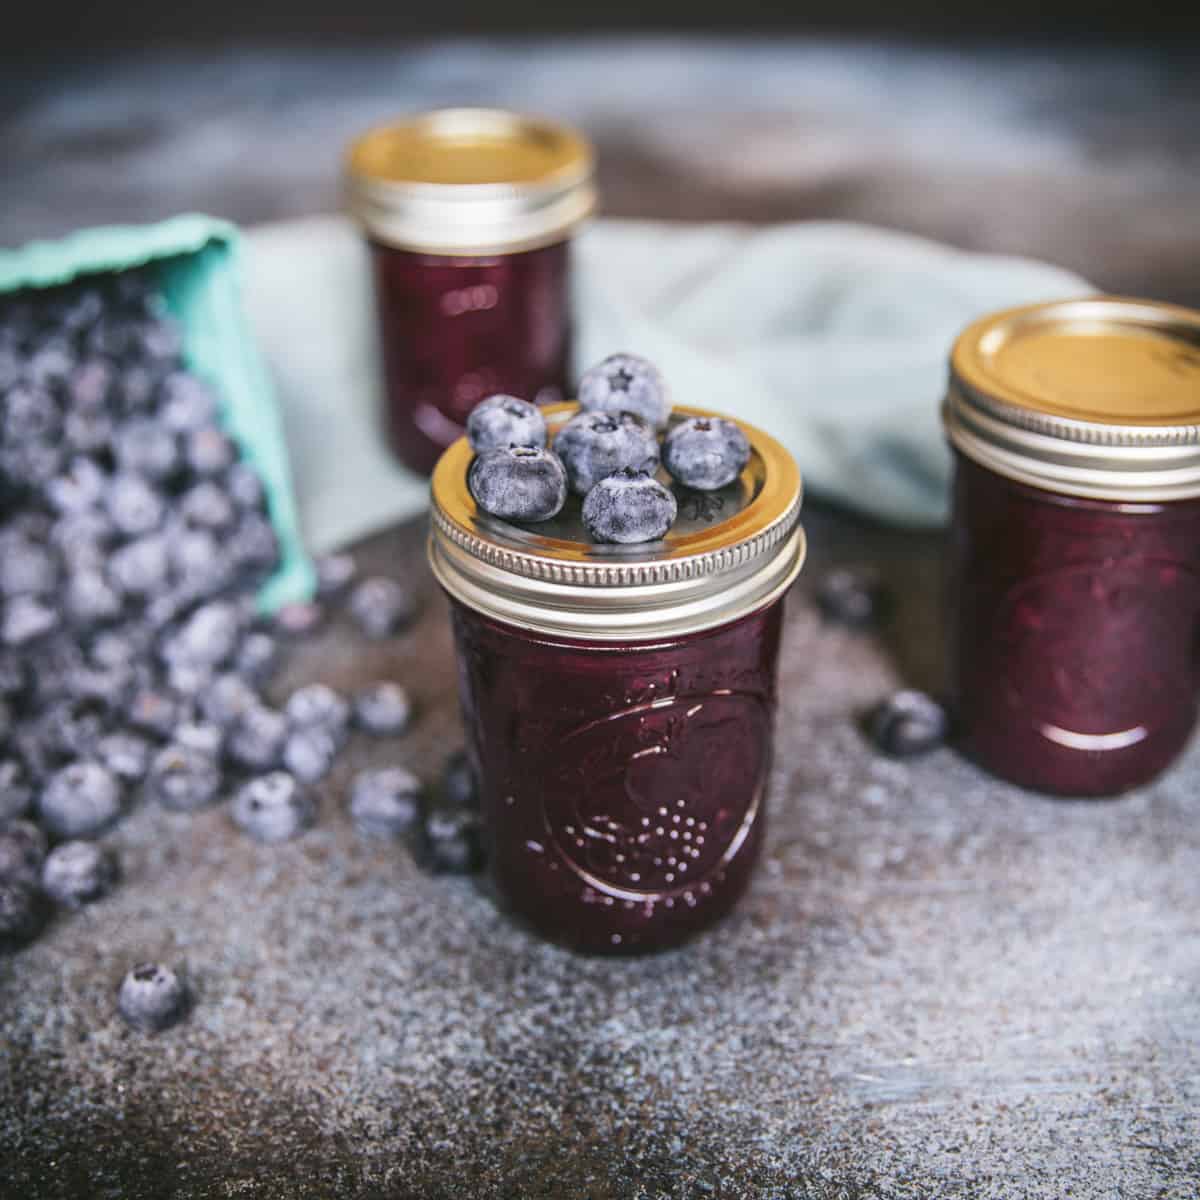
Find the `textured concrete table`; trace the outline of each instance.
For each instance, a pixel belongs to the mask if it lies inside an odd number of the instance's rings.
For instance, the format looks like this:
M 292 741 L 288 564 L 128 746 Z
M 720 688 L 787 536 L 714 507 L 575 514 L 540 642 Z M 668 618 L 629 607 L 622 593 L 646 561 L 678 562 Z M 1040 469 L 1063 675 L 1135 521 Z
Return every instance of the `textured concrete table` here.
M 392 675 L 410 684 L 423 710 L 419 725 L 394 746 L 355 744 L 324 790 L 320 827 L 292 845 L 259 848 L 237 835 L 220 809 L 190 819 L 142 807 L 115 832 L 127 876 L 116 894 L 0 965 L 0 1198 L 137 1197 L 764 1197 L 1195 1198 L 1200 1172 L 1200 749 L 1151 787 L 1113 803 L 1058 803 L 991 781 L 947 750 L 908 766 L 873 756 L 857 717 L 900 681 L 933 687 L 939 677 L 938 537 L 897 534 L 810 507 L 811 561 L 789 604 L 766 858 L 752 892 L 730 921 L 681 951 L 633 961 L 581 959 L 536 940 L 498 913 L 475 883 L 421 875 L 404 848 L 358 838 L 343 811 L 347 776 L 365 762 L 400 758 L 431 780 L 460 738 L 445 610 L 423 565 L 420 526 L 391 531 L 364 547 L 364 564 L 417 577 L 427 599 L 419 626 L 381 651 L 337 623 L 293 661 L 278 690 L 317 676 L 339 686 Z M 329 148 L 364 119 L 407 105 L 470 97 L 552 108 L 586 119 L 601 136 L 614 212 L 705 216 L 861 215 L 971 244 L 1056 256 L 1108 285 L 1197 300 L 1197 78 L 1176 59 L 947 54 L 819 47 L 665 48 L 480 48 L 95 65 L 68 77 L 9 74 L 0 143 L 10 163 L 0 242 L 102 219 L 152 217 L 186 204 L 255 219 L 328 207 L 334 191 Z M 198 992 L 189 1022 L 156 1038 L 133 1035 L 114 1016 L 114 989 L 125 968 L 143 956 L 184 964 Z M 872 636 L 823 627 L 809 599 L 812 578 L 832 561 L 879 564 L 898 601 L 888 625 Z M 636 108 L 653 93 L 665 117 L 650 127 Z

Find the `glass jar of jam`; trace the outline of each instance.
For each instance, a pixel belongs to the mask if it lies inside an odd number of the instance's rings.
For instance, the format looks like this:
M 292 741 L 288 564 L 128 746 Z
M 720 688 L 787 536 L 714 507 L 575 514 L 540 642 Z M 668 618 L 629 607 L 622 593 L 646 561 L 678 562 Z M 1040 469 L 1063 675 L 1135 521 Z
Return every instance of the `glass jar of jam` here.
M 1181 751 L 1196 721 L 1200 619 L 1200 313 L 1166 305 L 1113 298 L 1094 298 L 1022 308 L 987 317 L 966 329 L 954 347 L 944 419 L 956 461 L 949 582 L 951 688 L 964 749 L 993 773 L 1036 790 L 1070 796 L 1108 796 L 1150 781 Z
M 739 479 L 720 492 L 702 495 L 678 489 L 679 517 L 664 541 L 639 546 L 601 546 L 589 542 L 574 496 L 558 517 L 535 526 L 514 526 L 478 511 L 465 482 L 472 453 L 464 439 L 449 449 L 434 471 L 430 563 L 450 598 L 467 745 L 480 782 L 491 875 L 502 903 L 536 929 L 579 950 L 603 952 L 645 951 L 674 945 L 727 913 L 746 887 L 763 838 L 765 793 L 770 770 L 783 596 L 802 566 L 805 544 L 799 521 L 800 476 L 790 455 L 769 436 L 743 424 L 754 453 Z M 560 404 L 546 411 L 552 433 L 576 408 Z M 676 409 L 676 420 L 701 410 Z
M 587 141 L 567 127 L 498 110 L 454 109 L 437 111 L 368 132 L 351 146 L 347 165 L 350 208 L 368 238 L 378 315 L 385 386 L 384 428 L 393 451 L 408 466 L 427 475 L 443 450 L 462 434 L 466 414 L 484 397 L 500 392 L 541 404 L 564 399 L 571 339 L 569 284 L 569 236 L 594 207 L 593 154 Z

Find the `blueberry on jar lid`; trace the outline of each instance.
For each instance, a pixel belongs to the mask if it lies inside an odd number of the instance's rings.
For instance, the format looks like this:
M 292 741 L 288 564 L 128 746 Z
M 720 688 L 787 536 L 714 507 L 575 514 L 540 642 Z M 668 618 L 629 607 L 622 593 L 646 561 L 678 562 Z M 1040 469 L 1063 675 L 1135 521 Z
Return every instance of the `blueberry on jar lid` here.
M 750 459 L 751 449 L 747 438 L 735 422 L 723 418 L 691 417 L 679 423 L 665 437 L 663 445 L 663 462 L 672 477 L 685 486 L 696 490 L 713 491 L 726 486 L 735 480 Z
M 657 430 L 665 429 L 668 421 L 671 406 L 665 381 L 656 367 L 644 358 L 630 354 L 615 354 L 583 373 L 578 386 L 578 399 L 582 410 L 613 413 L 630 412 Z
M 529 447 L 508 447 L 485 451 L 474 459 L 468 472 L 468 486 L 472 496 L 483 511 L 502 519 L 519 522 L 540 522 L 556 516 L 564 506 L 567 493 L 566 470 L 557 455 L 543 448 Z
M 485 399 L 473 408 L 467 419 L 466 430 L 469 443 L 477 453 L 512 446 L 546 447 L 547 431 L 545 421 L 537 406 L 516 397 L 504 394 L 496 394 Z
M 652 474 L 659 464 L 659 445 L 653 429 L 637 416 L 629 412 L 581 411 L 571 418 L 556 436 L 554 447 L 566 470 L 570 487 L 578 495 L 584 496 L 602 479 L 625 468 Z
M 582 515 L 585 527 L 594 541 L 604 543 L 637 544 L 660 540 L 672 526 L 677 514 L 677 502 L 670 490 L 648 474 L 625 468 L 603 479 L 589 491 L 583 502 Z

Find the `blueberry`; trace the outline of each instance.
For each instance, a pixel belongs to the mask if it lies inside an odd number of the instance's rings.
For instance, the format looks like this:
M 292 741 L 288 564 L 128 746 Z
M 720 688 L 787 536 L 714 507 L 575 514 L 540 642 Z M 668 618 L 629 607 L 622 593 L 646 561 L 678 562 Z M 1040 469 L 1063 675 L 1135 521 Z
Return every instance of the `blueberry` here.
M 630 412 L 654 428 L 663 429 L 667 424 L 671 407 L 666 384 L 657 368 L 645 359 L 629 354 L 615 354 L 586 371 L 579 382 L 578 399 L 583 410 L 615 413 Z
M 116 778 L 100 764 L 89 762 L 76 762 L 53 774 L 37 800 L 39 816 L 44 827 L 53 835 L 64 838 L 75 838 L 95 836 L 110 827 L 121 816 L 121 792 Z
M 227 745 L 227 753 L 234 762 L 243 767 L 254 770 L 266 770 L 279 764 L 288 734 L 288 724 L 284 715 L 259 703 L 245 711 L 232 728 Z
M 97 415 L 106 407 L 113 386 L 115 375 L 114 368 L 106 359 L 94 357 L 86 359 L 76 367 L 67 383 L 66 398 L 70 412 L 79 415 Z
M 945 709 L 927 694 L 914 690 L 902 690 L 893 694 L 875 711 L 870 720 L 870 735 L 877 748 L 887 754 L 898 757 L 909 757 L 924 753 L 942 745 L 947 736 L 949 724 Z
M 191 720 L 183 722 L 174 729 L 173 741 L 175 745 L 198 751 L 216 758 L 220 756 L 224 741 L 224 731 L 215 723 Z
M 455 804 L 443 797 L 431 805 L 423 815 L 417 849 L 417 860 L 427 869 L 435 873 L 467 874 L 481 870 L 484 860 L 481 817 L 477 810 Z
M 144 778 L 148 769 L 151 753 L 151 744 L 142 736 L 124 731 L 117 731 L 99 738 L 94 748 L 95 757 L 109 772 L 119 779 L 129 782 L 139 782 Z
M 818 580 L 816 588 L 816 602 L 823 616 L 832 622 L 858 628 L 864 628 L 875 624 L 886 609 L 887 595 L 881 576 L 872 568 L 837 567 L 828 571 Z
M 677 506 L 674 494 L 650 475 L 626 469 L 601 480 L 587 493 L 582 506 L 583 523 L 593 540 L 604 543 L 636 544 L 660 539 L 667 533 L 676 518 Z
M 116 528 L 104 512 L 97 509 L 63 516 L 53 524 L 49 536 L 49 542 L 60 554 L 69 567 L 104 564 L 108 560 L 111 544 L 116 537 Z
M 339 738 L 345 733 L 350 718 L 350 707 L 346 700 L 333 689 L 324 684 L 315 683 L 301 687 L 292 693 L 285 705 L 285 713 L 293 728 L 322 728 Z
M 206 480 L 196 484 L 181 496 L 178 503 L 178 511 L 184 522 L 191 526 L 219 531 L 226 529 L 235 522 L 236 512 L 233 502 L 223 489 L 214 481 Z
M 257 513 L 247 513 L 225 537 L 228 554 L 232 562 L 242 567 L 257 569 L 274 567 L 279 558 L 279 545 L 273 527 L 265 517 Z
M 105 494 L 107 477 L 98 465 L 89 457 L 79 456 L 69 462 L 66 472 L 49 481 L 43 489 L 47 500 L 54 509 L 63 515 L 86 511 L 99 504 Z
M 149 533 L 161 526 L 166 510 L 163 495 L 142 477 L 126 473 L 119 473 L 108 481 L 105 496 L 105 507 L 117 530 L 128 537 L 135 537 Z
M 0 426 L 5 441 L 9 443 L 25 443 L 54 438 L 61 428 L 61 416 L 59 408 L 52 396 L 44 389 L 22 384 L 9 389 L 3 398 L 3 420 Z
M 397 836 L 407 833 L 416 826 L 421 811 L 422 787 L 416 776 L 404 768 L 391 767 L 360 772 L 355 778 L 351 789 L 350 812 L 355 825 L 361 833 L 372 836 Z
M 254 511 L 262 510 L 265 500 L 265 495 L 262 483 L 257 473 L 247 462 L 237 462 L 230 467 L 224 478 L 224 490 L 239 508 Z
M 88 629 L 98 625 L 115 621 L 122 615 L 123 601 L 121 595 L 108 581 L 98 568 L 87 568 L 73 572 L 68 579 L 63 595 L 63 608 L 65 616 L 70 622 Z
M 28 882 L 17 880 L 0 880 L 0 948 L 21 945 L 33 939 L 41 927 L 42 919 L 36 888 Z
M 274 628 L 282 636 L 294 639 L 310 636 L 324 623 L 325 611 L 319 604 L 308 602 L 293 602 L 279 607 L 274 616 Z
M 26 362 L 26 376 L 34 386 L 54 393 L 66 383 L 75 365 L 75 357 L 68 342 L 60 337 L 49 337 L 34 347 Z
M 330 730 L 319 726 L 295 728 L 287 737 L 282 754 L 282 762 L 285 769 L 303 783 L 313 783 L 324 777 L 332 767 L 340 746 L 340 738 Z
M 18 445 L 0 446 L 0 482 L 6 481 L 11 489 L 36 489 L 44 486 L 59 473 L 63 466 L 64 453 L 58 444 L 47 439 L 34 439 Z
M 9 822 L 0 832 L 0 882 L 19 881 L 34 885 L 38 882 L 47 850 L 46 838 L 38 828 L 29 821 L 19 819 Z
M 82 454 L 97 454 L 107 449 L 112 443 L 114 435 L 114 422 L 107 412 L 92 412 L 73 410 L 67 413 L 64 420 L 63 438 L 66 446 L 70 451 Z
M 126 364 L 118 378 L 116 392 L 116 406 L 121 413 L 126 416 L 144 413 L 150 408 L 157 385 L 157 372 L 145 365 Z
M 56 611 L 32 596 L 14 596 L 4 605 L 3 616 L 0 620 L 0 641 L 9 646 L 27 646 L 50 633 L 59 625 L 59 617 Z
M 197 608 L 175 633 L 164 640 L 160 652 L 166 663 L 216 668 L 229 659 L 237 648 L 240 632 L 240 622 L 238 610 L 232 603 L 214 601 Z
M 106 729 L 108 718 L 105 700 L 71 698 L 55 700 L 46 706 L 36 718 L 47 752 L 64 761 L 89 756 Z
M 546 447 L 547 431 L 545 421 L 537 406 L 513 396 L 498 394 L 487 398 L 474 407 L 467 418 L 466 431 L 470 445 L 477 453 L 512 446 Z
M 652 474 L 657 468 L 659 460 L 658 442 L 654 431 L 637 417 L 629 413 L 581 412 L 569 420 L 556 437 L 554 447 L 566 470 L 570 486 L 578 495 L 584 495 L 603 478 L 619 470 L 627 468 Z
M 23 816 L 29 811 L 33 796 L 33 791 L 22 765 L 15 758 L 0 759 L 0 828 Z
M 152 760 L 145 784 L 147 794 L 155 799 L 166 809 L 179 812 L 192 812 L 207 806 L 217 798 L 221 784 L 221 774 L 216 757 L 192 746 L 175 743 L 159 751 Z
M 157 687 L 143 687 L 136 690 L 129 703 L 127 718 L 132 727 L 160 738 L 165 738 L 170 736 L 179 719 L 180 705 L 168 692 Z
M 43 596 L 54 591 L 58 582 L 58 569 L 53 555 L 44 547 L 20 538 L 14 538 L 0 553 L 0 593 L 6 596 L 30 595 Z
M 465 750 L 461 750 L 450 757 L 444 768 L 442 785 L 444 794 L 450 803 L 460 808 L 479 809 L 479 798 L 477 782 L 469 757 Z
M 121 666 L 131 666 L 150 649 L 152 638 L 151 632 L 140 626 L 123 625 L 118 628 L 101 631 L 92 638 L 89 659 L 97 668 L 109 668 Z
M 272 843 L 290 839 L 300 834 L 315 821 L 316 810 L 311 795 L 293 776 L 283 771 L 275 771 L 249 781 L 239 789 L 233 800 L 232 815 L 234 822 L 245 832 L 261 842 Z
M 234 664 L 236 672 L 246 679 L 256 683 L 266 682 L 273 675 L 279 661 L 279 647 L 275 639 L 268 634 L 261 632 L 250 632 L 243 639 L 237 651 Z
M 243 679 L 233 674 L 224 674 L 216 677 L 210 686 L 199 697 L 200 710 L 206 719 L 225 730 L 239 723 L 245 714 L 261 705 L 260 697 Z
M 344 553 L 324 556 L 316 561 L 316 567 L 318 596 L 331 597 L 342 593 L 354 580 L 357 569 L 355 560 L 352 555 Z
M 175 436 L 159 421 L 150 417 L 139 417 L 124 422 L 116 432 L 113 441 L 113 452 L 119 471 L 144 476 L 151 480 L 160 481 L 172 475 L 179 466 L 181 456 Z
M 217 401 L 211 390 L 199 379 L 184 371 L 177 371 L 167 376 L 161 384 L 159 414 L 162 424 L 167 430 L 179 434 L 189 434 L 215 425 L 218 411 Z
M 231 440 L 218 428 L 207 426 L 189 432 L 186 437 L 185 448 L 185 458 L 190 469 L 198 476 L 216 476 L 227 470 L 237 458 L 237 451 Z
M 722 418 L 692 417 L 675 424 L 663 441 L 663 462 L 672 477 L 685 486 L 699 491 L 713 491 L 726 486 L 736 479 L 749 460 L 751 452 L 749 441 L 736 423 Z
M 117 997 L 117 1008 L 120 1015 L 129 1025 L 143 1032 L 159 1032 L 173 1025 L 185 1016 L 189 1005 L 189 990 L 178 974 L 169 968 L 157 963 L 141 963 L 133 968 L 122 980 Z
M 468 471 L 468 487 L 476 502 L 483 511 L 506 520 L 532 522 L 547 520 L 562 510 L 568 492 L 565 467 L 555 454 L 545 449 L 528 447 L 514 447 L 486 451 L 474 459 Z
M 160 591 L 166 584 L 169 572 L 169 543 L 163 536 L 150 534 L 129 542 L 113 552 L 108 563 L 109 576 L 118 589 L 125 593 L 142 596 L 146 596 Z
M 117 862 L 111 852 L 93 842 L 81 841 L 67 841 L 54 848 L 46 858 L 41 875 L 41 886 L 44 893 L 61 906 L 74 909 L 96 901 L 108 893 L 116 882 L 118 874 Z
M 372 639 L 386 638 L 410 623 L 416 614 L 416 601 L 412 592 L 396 580 L 378 576 L 365 579 L 355 587 L 348 600 L 348 611 L 362 632 Z
M 27 661 L 25 656 L 15 650 L 0 650 L 0 696 L 12 697 L 25 690 L 28 682 Z
M 228 578 L 227 565 L 220 545 L 215 535 L 207 529 L 195 529 L 183 528 L 176 531 L 169 539 L 169 552 L 172 565 L 178 577 L 185 582 L 194 582 L 201 585 L 220 576 Z
M 408 727 L 412 718 L 412 705 L 406 690 L 398 684 L 390 682 L 379 682 L 367 687 L 357 694 L 354 701 L 355 718 L 358 726 L 370 733 L 383 736 L 399 735 Z

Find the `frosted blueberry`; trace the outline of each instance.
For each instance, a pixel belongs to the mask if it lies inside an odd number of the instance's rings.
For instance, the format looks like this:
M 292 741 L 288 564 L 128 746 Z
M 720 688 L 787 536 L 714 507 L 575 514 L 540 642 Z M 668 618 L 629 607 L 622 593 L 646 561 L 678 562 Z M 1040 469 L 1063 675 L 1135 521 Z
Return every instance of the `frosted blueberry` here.
M 112 581 L 122 592 L 134 595 L 145 596 L 158 592 L 165 586 L 169 571 L 169 545 L 167 540 L 158 534 L 151 534 L 131 541 L 114 551 L 108 561 L 108 572 Z
M 231 603 L 211 602 L 195 610 L 174 635 L 164 640 L 160 651 L 165 662 L 215 668 L 231 657 L 237 647 L 240 631 L 240 620 L 237 608 Z
M 21 880 L 0 880 L 0 948 L 24 944 L 36 936 L 42 922 L 37 889 L 31 884 Z
M 122 613 L 123 603 L 122 597 L 106 578 L 99 568 L 93 567 L 74 571 L 68 579 L 63 596 L 63 608 L 65 616 L 70 622 L 88 629 L 101 624 L 117 620 Z
M 213 669 L 207 666 L 188 663 L 171 663 L 166 670 L 165 682 L 168 689 L 180 697 L 193 701 L 211 685 L 213 678 Z
M 3 617 L 0 621 L 0 641 L 9 646 L 27 646 L 50 633 L 59 626 L 59 617 L 56 611 L 32 596 L 20 595 L 9 599 L 4 606 Z
M 87 358 L 76 367 L 67 384 L 66 397 L 69 408 L 73 413 L 85 415 L 98 414 L 106 405 L 113 385 L 115 369 L 105 358 Z
M 418 861 L 427 869 L 434 873 L 467 874 L 480 870 L 484 861 L 481 818 L 478 810 L 458 805 L 442 797 L 425 811 L 421 824 L 417 850 Z
M 190 526 L 220 531 L 226 529 L 236 521 L 236 510 L 233 502 L 226 492 L 214 481 L 206 480 L 196 484 L 181 496 L 178 503 L 178 511 L 183 520 Z
M 664 464 L 672 477 L 685 486 L 696 490 L 714 491 L 734 481 L 749 461 L 751 449 L 746 436 L 735 422 L 722 418 L 690 417 L 676 424 L 665 437 L 662 452 Z
M 155 755 L 146 778 L 146 792 L 165 808 L 173 811 L 190 812 L 203 808 L 215 800 L 220 790 L 221 780 L 220 769 L 214 756 L 192 746 L 176 743 L 165 748 Z
M 351 554 L 336 554 L 324 556 L 315 563 L 318 595 L 325 597 L 333 596 L 341 593 L 353 582 L 357 569 L 355 560 Z
M 117 779 L 98 763 L 76 762 L 59 770 L 52 775 L 36 801 L 41 824 L 52 834 L 63 838 L 93 837 L 110 827 L 121 815 L 121 792 Z
M 417 610 L 414 594 L 398 581 L 384 577 L 371 577 L 360 582 L 351 593 L 347 607 L 352 618 L 365 635 L 373 639 L 381 639 L 389 636 L 411 622 Z
M 92 412 L 73 410 L 67 413 L 64 422 L 63 438 L 68 449 L 81 454 L 95 454 L 107 449 L 113 441 L 114 423 L 108 412 Z
M 253 468 L 247 462 L 237 462 L 230 467 L 224 479 L 224 490 L 239 508 L 258 511 L 264 504 L 265 496 L 262 482 Z
M 857 628 L 864 628 L 876 623 L 885 609 L 887 597 L 881 575 L 872 568 L 837 567 L 829 570 L 819 578 L 816 588 L 816 601 L 823 616 L 831 622 Z
M 108 517 L 101 510 L 91 510 L 62 517 L 52 525 L 48 539 L 51 546 L 57 549 L 66 563 L 72 567 L 103 564 L 108 560 L 110 543 L 115 539 L 116 531 Z
M 918 691 L 905 689 L 892 694 L 873 714 L 870 721 L 870 735 L 875 745 L 886 754 L 898 757 L 909 757 L 924 753 L 941 745 L 947 736 L 949 724 L 945 709 L 927 694 Z
M 163 495 L 141 476 L 123 473 L 113 476 L 108 482 L 105 497 L 106 510 L 117 530 L 128 537 L 137 537 L 157 529 L 162 523 L 166 510 Z
M 188 434 L 212 425 L 217 417 L 217 402 L 211 390 L 195 376 L 182 370 L 166 376 L 161 385 L 159 414 L 162 425 L 168 430 L 178 434 Z
M 61 414 L 52 396 L 46 390 L 20 383 L 6 392 L 3 398 L 3 413 L 2 430 L 5 441 L 9 443 L 24 443 L 53 438 L 58 432 L 61 424 Z
M 220 755 L 225 737 L 223 730 L 215 723 L 191 720 L 182 723 L 176 727 L 173 736 L 174 744 L 201 752 L 215 758 Z
M 0 759 L 0 827 L 6 826 L 11 822 L 24 816 L 29 810 L 33 797 L 33 789 L 20 762 L 15 759 Z
M 144 416 L 127 421 L 118 428 L 113 439 L 113 454 L 119 470 L 158 481 L 165 479 L 175 471 L 181 461 L 176 437 L 158 420 Z
M 293 692 L 285 704 L 285 713 L 293 728 L 305 729 L 318 728 L 326 730 L 339 740 L 344 736 L 350 719 L 350 707 L 346 700 L 332 688 L 320 683 L 313 683 L 302 687 Z
M 582 497 L 603 478 L 619 470 L 627 468 L 652 474 L 658 466 L 659 450 L 657 438 L 652 428 L 630 413 L 585 412 L 577 414 L 566 423 L 556 437 L 554 447 L 566 470 L 571 489 Z
M 287 736 L 282 755 L 282 763 L 285 769 L 303 783 L 313 783 L 324 777 L 331 769 L 339 749 L 340 739 L 328 729 L 318 726 L 296 728 Z
M 264 632 L 250 632 L 244 638 L 235 656 L 235 669 L 238 674 L 248 680 L 258 683 L 264 682 L 272 676 L 277 665 L 279 657 L 279 648 L 276 640 Z
M 237 565 L 254 569 L 271 567 L 277 562 L 279 555 L 278 541 L 270 521 L 258 513 L 251 512 L 244 515 L 233 530 L 225 535 L 229 557 Z
M 58 476 L 47 483 L 44 492 L 49 504 L 58 512 L 64 515 L 86 511 L 99 504 L 105 493 L 107 477 L 101 468 L 90 458 L 79 456 L 70 461 L 64 474 Z
M 167 692 L 159 687 L 145 686 L 137 689 L 131 698 L 128 707 L 127 718 L 131 726 L 161 738 L 169 737 L 179 719 L 179 703 Z
M 578 397 L 581 408 L 586 411 L 599 411 L 613 413 L 630 412 L 655 429 L 664 429 L 667 423 L 671 407 L 666 384 L 657 368 L 646 359 L 630 354 L 616 354 L 607 358 L 584 373 L 579 383 Z
M 7 596 L 28 595 L 45 595 L 55 590 L 58 580 L 58 569 L 53 556 L 46 548 L 23 538 L 13 538 L 0 552 L 0 592 Z
M 131 1026 L 143 1032 L 159 1032 L 178 1022 L 186 1013 L 189 1001 L 188 989 L 181 978 L 170 968 L 154 963 L 143 963 L 134 967 L 123 979 L 118 992 L 117 1007 L 120 1016 Z
M 17 819 L 10 822 L 0 833 L 0 881 L 20 881 L 33 885 L 37 883 L 47 851 L 46 838 L 36 826 L 29 821 Z
M 467 419 L 466 430 L 469 443 L 477 453 L 512 446 L 544 447 L 548 439 L 545 421 L 539 409 L 527 401 L 506 394 L 496 394 L 485 399 L 473 408 Z
M 283 771 L 275 771 L 249 781 L 240 788 L 233 799 L 232 816 L 238 827 L 257 840 L 267 843 L 281 842 L 297 836 L 312 824 L 315 818 L 315 806 L 310 794 L 293 776 Z
M 261 705 L 260 697 L 242 678 L 234 674 L 224 674 L 216 677 L 199 698 L 200 709 L 206 719 L 225 729 L 237 724 L 247 712 Z
M 556 454 L 542 448 L 514 447 L 485 451 L 474 459 L 468 471 L 468 487 L 476 502 L 483 511 L 506 520 L 525 522 L 537 522 L 549 519 L 561 511 L 567 495 L 567 478 L 565 468 Z
M 130 732 L 118 731 L 99 738 L 93 750 L 98 761 L 117 778 L 130 782 L 137 782 L 144 778 L 148 768 L 152 746 L 145 738 Z
M 412 717 L 412 705 L 406 690 L 398 684 L 390 682 L 379 682 L 367 687 L 357 694 L 354 701 L 355 718 L 359 727 L 370 733 L 383 736 L 398 735 L 408 727 Z
M 100 899 L 111 890 L 117 879 L 118 871 L 116 860 L 110 851 L 94 842 L 80 841 L 67 841 L 57 846 L 49 853 L 42 867 L 41 884 L 43 892 L 58 905 L 69 908 L 77 908 Z
M 652 476 L 627 469 L 607 477 L 595 485 L 588 493 L 583 502 L 582 515 L 585 527 L 593 540 L 603 543 L 636 544 L 661 539 L 674 523 L 677 512 L 675 496 Z
M 361 833 L 372 836 L 398 836 L 406 833 L 416 825 L 420 814 L 422 798 L 422 787 L 416 776 L 400 766 L 363 771 L 357 775 L 351 789 L 350 812 L 355 825 Z
M 233 727 L 227 745 L 228 756 L 239 765 L 252 770 L 266 770 L 279 764 L 288 734 L 288 724 L 284 715 L 259 703 L 245 711 Z
M 202 427 L 189 432 L 185 441 L 185 457 L 188 465 L 195 474 L 201 476 L 217 475 L 227 470 L 237 458 L 237 452 L 233 443 L 220 429 L 213 427 Z

